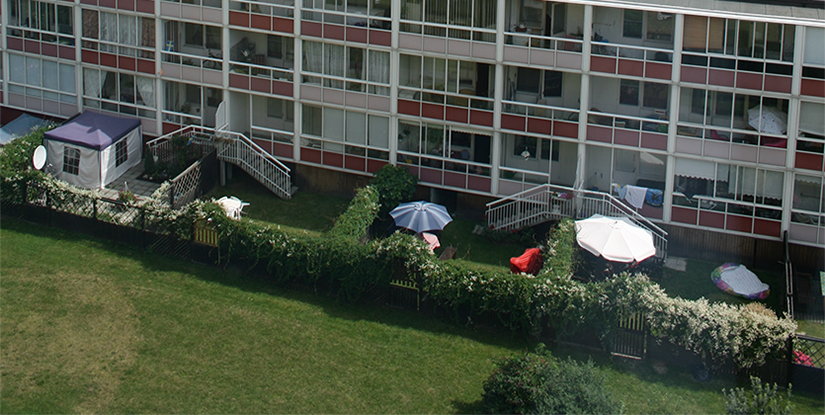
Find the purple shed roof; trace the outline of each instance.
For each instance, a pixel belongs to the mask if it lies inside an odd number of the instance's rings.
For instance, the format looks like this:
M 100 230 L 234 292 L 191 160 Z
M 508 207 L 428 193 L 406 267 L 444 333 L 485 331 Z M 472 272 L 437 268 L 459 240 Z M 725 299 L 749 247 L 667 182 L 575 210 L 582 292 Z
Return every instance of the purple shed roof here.
M 90 112 L 85 112 L 61 126 L 45 133 L 45 138 L 99 150 L 107 148 L 122 138 L 132 130 L 140 125 L 140 120 L 133 118 L 121 118 Z

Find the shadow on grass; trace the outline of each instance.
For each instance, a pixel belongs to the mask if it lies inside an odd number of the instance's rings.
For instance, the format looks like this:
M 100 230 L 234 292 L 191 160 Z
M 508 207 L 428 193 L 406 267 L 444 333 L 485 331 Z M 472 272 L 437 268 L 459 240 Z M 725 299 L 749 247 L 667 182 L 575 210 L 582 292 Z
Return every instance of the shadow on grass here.
M 457 326 L 441 318 L 416 312 L 389 307 L 385 305 L 362 302 L 351 303 L 333 296 L 280 286 L 273 283 L 269 277 L 249 272 L 237 266 L 222 267 L 195 263 L 170 256 L 148 253 L 130 245 L 115 243 L 82 234 L 69 232 L 56 228 L 29 223 L 10 218 L 3 218 L 2 229 L 40 237 L 80 243 L 141 263 L 146 270 L 157 272 L 171 272 L 187 274 L 199 280 L 234 288 L 250 293 L 264 294 L 307 303 L 320 308 L 330 317 L 354 321 L 369 321 L 396 327 L 442 334 L 455 335 L 486 344 L 511 349 L 524 348 L 536 342 L 526 336 L 503 330 L 496 330 L 479 327 L 472 328 Z

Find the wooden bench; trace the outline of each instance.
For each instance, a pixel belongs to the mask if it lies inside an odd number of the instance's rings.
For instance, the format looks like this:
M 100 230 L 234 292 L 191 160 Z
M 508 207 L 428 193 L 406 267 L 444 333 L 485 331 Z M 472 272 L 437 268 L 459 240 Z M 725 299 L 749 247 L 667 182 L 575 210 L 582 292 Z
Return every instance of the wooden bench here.
M 452 259 L 456 253 L 457 249 L 451 246 L 447 246 L 444 250 L 439 257 L 439 260 L 443 261 Z

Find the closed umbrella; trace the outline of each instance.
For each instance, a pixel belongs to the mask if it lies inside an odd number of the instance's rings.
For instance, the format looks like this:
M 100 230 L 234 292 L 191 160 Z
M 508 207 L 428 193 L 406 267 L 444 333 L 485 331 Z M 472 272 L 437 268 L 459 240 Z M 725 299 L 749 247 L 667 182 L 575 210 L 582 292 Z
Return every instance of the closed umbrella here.
M 608 217 L 596 214 L 587 219 L 575 221 L 576 237 L 577 243 L 586 250 L 597 256 L 601 256 L 609 261 L 627 263 L 634 262 L 640 262 L 655 255 L 656 251 L 651 232 L 636 225 L 624 217 Z
M 758 105 L 748 110 L 748 124 L 759 132 L 771 134 L 782 135 L 786 133 L 787 129 L 787 115 L 775 107 L 767 107 Z
M 410 202 L 401 204 L 390 212 L 390 215 L 394 220 L 397 226 L 409 229 L 417 233 L 426 231 L 437 230 L 442 230 L 452 219 L 444 206 L 424 201 Z

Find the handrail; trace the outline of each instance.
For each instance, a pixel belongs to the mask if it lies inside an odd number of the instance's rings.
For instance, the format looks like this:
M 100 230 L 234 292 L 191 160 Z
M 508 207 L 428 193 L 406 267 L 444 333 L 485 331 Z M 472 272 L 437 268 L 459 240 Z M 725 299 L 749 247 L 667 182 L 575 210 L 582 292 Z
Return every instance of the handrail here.
M 263 149 L 250 139 L 243 134 L 235 132 L 227 131 L 221 131 L 218 136 L 225 139 L 225 135 L 232 135 L 237 137 L 235 138 L 242 141 L 254 149 L 263 157 L 268 159 L 276 164 L 283 169 L 288 173 L 292 170 L 285 165 L 279 160 Z
M 610 194 L 556 185 L 543 184 L 486 204 L 488 226 L 499 229 L 517 229 L 564 217 L 581 217 L 596 213 L 612 216 L 623 215 L 638 225 L 652 232 L 657 250 L 656 257 L 662 259 L 666 258 L 668 232 L 635 211 Z

